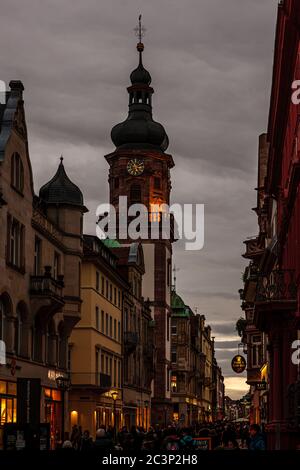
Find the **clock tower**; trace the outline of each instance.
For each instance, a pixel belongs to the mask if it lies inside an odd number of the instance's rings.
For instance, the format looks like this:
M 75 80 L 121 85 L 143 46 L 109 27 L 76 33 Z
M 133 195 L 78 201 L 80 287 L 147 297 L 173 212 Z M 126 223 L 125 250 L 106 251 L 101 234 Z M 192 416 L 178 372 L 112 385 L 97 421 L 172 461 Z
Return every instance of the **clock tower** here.
M 151 85 L 151 75 L 143 66 L 142 55 L 144 47 L 141 41 L 143 30 L 140 17 L 137 31 L 139 38 L 137 46 L 139 61 L 137 68 L 130 75 L 131 84 L 127 89 L 129 96 L 129 110 L 127 118 L 112 128 L 111 137 L 116 149 L 105 157 L 109 165 L 110 202 L 119 214 L 119 196 L 127 196 L 128 206 L 137 203 L 142 203 L 147 207 L 150 219 L 163 216 L 157 208 L 162 204 L 170 204 L 171 181 L 170 171 L 174 166 L 173 157 L 166 152 L 169 142 L 165 129 L 161 124 L 155 121 L 152 116 L 152 96 L 154 91 Z M 152 423 L 163 423 L 172 418 L 172 412 L 170 396 L 170 339 L 172 250 L 173 239 L 172 235 L 167 239 L 140 239 L 143 248 L 145 264 L 145 274 L 143 278 L 143 296 L 145 300 L 149 299 L 155 331 L 155 371 L 152 392 Z M 129 244 L 131 239 L 118 239 L 121 244 Z

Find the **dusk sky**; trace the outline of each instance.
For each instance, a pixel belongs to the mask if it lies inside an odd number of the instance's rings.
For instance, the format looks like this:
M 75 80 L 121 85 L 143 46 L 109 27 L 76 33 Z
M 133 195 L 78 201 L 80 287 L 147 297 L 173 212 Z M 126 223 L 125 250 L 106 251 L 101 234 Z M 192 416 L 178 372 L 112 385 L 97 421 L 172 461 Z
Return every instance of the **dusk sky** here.
M 111 128 L 127 117 L 129 74 L 138 64 L 134 30 L 141 12 L 147 31 L 145 37 L 144 66 L 152 75 L 154 119 L 164 125 L 170 140 L 168 152 L 172 154 L 176 165 L 172 172 L 172 203 L 205 203 L 205 245 L 202 251 L 185 251 L 182 242 L 174 245 L 174 262 L 177 267 L 177 291 L 191 308 L 205 315 L 216 339 L 217 357 L 226 378 L 226 393 L 236 399 L 249 390 L 244 378 L 234 374 L 231 369 L 231 359 L 236 352 L 239 339 L 235 331 L 235 322 L 242 314 L 238 292 L 242 285 L 242 273 L 246 263 L 241 256 L 244 249 L 243 240 L 257 233 L 256 215 L 251 210 L 256 204 L 258 135 L 266 131 L 271 84 L 277 0 L 154 0 L 150 2 L 134 0 L 43 0 L 1 0 L 0 39 L 0 78 L 8 83 L 12 79 L 21 79 L 25 87 L 24 97 L 35 192 L 54 175 L 62 153 L 68 175 L 82 189 L 89 212 L 85 221 L 85 232 L 95 233 L 95 211 L 98 204 L 108 201 L 108 165 L 103 156 L 114 150 L 110 135 Z

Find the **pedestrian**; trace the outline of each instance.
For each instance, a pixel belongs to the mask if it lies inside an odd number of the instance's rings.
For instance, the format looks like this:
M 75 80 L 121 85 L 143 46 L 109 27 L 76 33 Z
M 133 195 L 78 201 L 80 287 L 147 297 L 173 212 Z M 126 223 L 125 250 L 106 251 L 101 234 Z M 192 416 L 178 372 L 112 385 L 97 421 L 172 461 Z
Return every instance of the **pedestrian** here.
M 101 428 L 99 428 L 96 432 L 96 439 L 94 443 L 94 447 L 96 450 L 105 451 L 112 451 L 114 448 L 113 442 L 111 438 L 107 435 L 105 429 Z
M 79 449 L 81 451 L 88 451 L 92 449 L 93 447 L 93 441 L 88 430 L 85 430 L 81 439 Z
M 256 451 L 261 451 L 266 450 L 266 447 L 264 439 L 260 429 L 260 426 L 257 424 L 251 424 L 250 427 L 250 435 L 249 450 Z

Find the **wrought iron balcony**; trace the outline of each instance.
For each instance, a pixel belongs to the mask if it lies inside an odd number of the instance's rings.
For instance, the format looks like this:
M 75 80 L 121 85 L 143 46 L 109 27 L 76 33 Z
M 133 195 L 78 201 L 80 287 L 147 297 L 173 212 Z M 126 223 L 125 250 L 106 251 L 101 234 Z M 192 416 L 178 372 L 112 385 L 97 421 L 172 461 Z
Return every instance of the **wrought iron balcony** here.
M 256 302 L 284 301 L 297 301 L 297 285 L 295 279 L 295 270 L 274 270 L 267 274 L 258 274 L 258 278 L 256 294 Z
M 136 348 L 138 344 L 138 334 L 135 332 L 129 332 L 129 331 L 124 333 L 124 341 L 125 349 L 127 353 L 133 352 Z

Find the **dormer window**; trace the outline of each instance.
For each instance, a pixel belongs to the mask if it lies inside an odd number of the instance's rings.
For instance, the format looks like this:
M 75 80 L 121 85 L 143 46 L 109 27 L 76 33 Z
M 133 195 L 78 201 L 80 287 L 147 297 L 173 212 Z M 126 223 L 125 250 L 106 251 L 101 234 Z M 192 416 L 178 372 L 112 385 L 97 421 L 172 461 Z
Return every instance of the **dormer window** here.
M 23 193 L 24 185 L 24 173 L 22 161 L 20 155 L 16 152 L 12 154 L 11 165 L 11 184 L 13 188 L 22 193 Z

